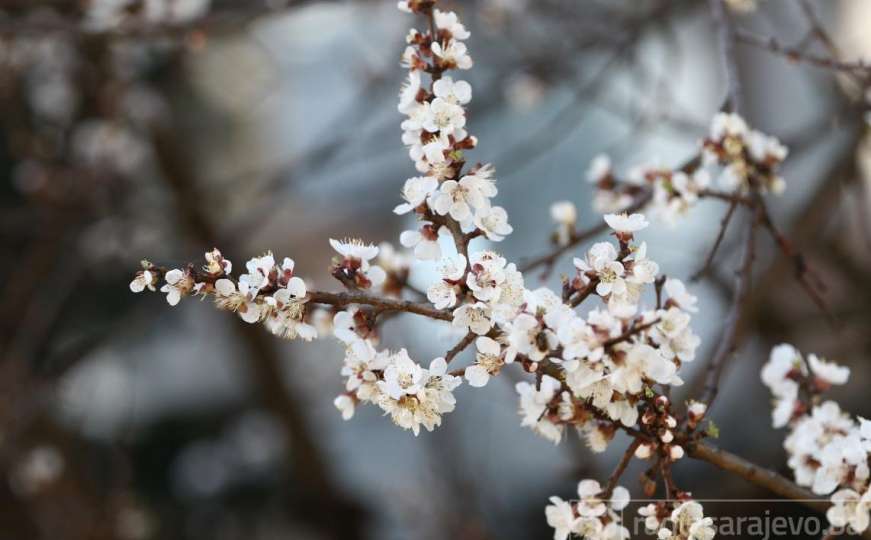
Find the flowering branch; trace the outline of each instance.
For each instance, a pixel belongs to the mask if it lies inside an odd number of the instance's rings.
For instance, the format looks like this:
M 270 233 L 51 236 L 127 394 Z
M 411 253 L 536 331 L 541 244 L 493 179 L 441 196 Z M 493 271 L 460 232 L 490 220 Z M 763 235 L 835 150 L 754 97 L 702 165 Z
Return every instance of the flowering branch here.
M 477 147 L 477 139 L 467 131 L 465 106 L 472 100 L 472 86 L 451 74 L 474 65 L 464 42 L 470 35 L 455 13 L 438 10 L 434 0 L 399 1 L 399 9 L 422 16 L 427 28 L 408 32 L 401 64 L 409 71 L 399 96 L 402 140 L 419 175 L 405 180 L 396 214 L 414 216 L 415 226 L 399 235 L 404 253 L 385 243 L 375 246 L 356 239 L 329 242 L 336 252 L 329 271 L 345 292 L 310 291 L 289 257 L 279 261 L 270 252 L 248 260 L 243 273 L 233 278 L 232 264 L 216 249 L 206 254 L 206 265 L 168 269 L 145 262 L 129 287 L 135 292 L 160 288 L 172 306 L 187 296 L 211 297 L 218 308 L 236 313 L 244 322 L 261 324 L 280 338 L 310 340 L 331 335 L 343 345 L 344 391 L 334 401 L 345 420 L 353 417 L 357 406 L 366 403 L 379 408 L 403 429 L 433 431 L 456 406 L 455 390 L 465 381 L 473 388 L 483 387 L 512 363 L 535 378 L 516 383 L 522 425 L 557 444 L 571 428 L 581 433 L 592 451 L 603 452 L 619 430 L 633 439 L 604 488 L 594 479 L 581 480 L 575 502 L 553 497 L 545 512 L 556 536 L 627 537 L 619 512 L 628 504 L 629 490 L 617 485 L 633 457 L 651 462 L 642 487 L 652 497 L 661 481 L 667 500 L 642 508 L 648 527 L 662 539 L 712 538 L 712 521 L 674 480 L 671 468 L 690 451 L 700 458 L 726 464 L 747 477 L 772 478 L 752 471 L 699 442 L 704 434 L 695 431 L 716 395 L 723 364 L 737 346 L 741 309 L 750 287 L 757 229 L 766 228 L 784 252 L 801 262 L 774 226 L 761 196 L 784 191 L 786 184 L 777 172 L 788 151 L 777 139 L 750 128 L 738 114 L 718 113 L 696 155 L 676 170 L 655 166 L 638 167 L 619 180 L 605 157 L 595 160 L 588 176 L 597 188 L 594 204 L 604 215 L 604 223 L 585 231 L 576 229 L 576 211 L 571 203 L 556 203 L 550 212 L 557 222 L 553 250 L 519 268 L 494 250 L 477 248 L 476 239 L 499 242 L 512 232 L 505 209 L 493 204 L 498 191 L 494 166 L 468 163 L 467 153 Z M 704 399 L 681 410 L 669 400 L 670 387 L 683 384 L 679 368 L 694 360 L 701 341 L 690 327 L 698 302 L 681 281 L 663 276 L 638 235 L 651 224 L 640 210 L 672 223 L 705 197 L 727 203 L 729 208 L 705 268 L 709 267 L 734 212 L 739 209 L 751 216 L 731 307 L 718 348 L 709 365 Z M 425 367 L 404 350 L 378 349 L 381 315 L 404 313 L 449 323 L 460 341 Z M 597 242 L 573 260 L 573 274 L 564 278 L 561 294 L 544 287 L 530 289 L 523 272 L 543 266 L 548 274 L 563 254 L 608 229 L 616 241 Z M 734 30 L 720 0 L 711 0 L 711 8 L 720 25 L 730 82 L 729 100 L 734 111 L 741 108 L 741 88 L 734 71 Z M 406 300 L 412 260 L 432 263 L 439 276 L 425 289 L 426 302 Z M 448 365 L 474 343 L 474 362 L 448 372 Z M 719 170 L 720 188 L 712 187 L 709 170 Z M 806 282 L 807 270 L 802 266 L 798 278 Z

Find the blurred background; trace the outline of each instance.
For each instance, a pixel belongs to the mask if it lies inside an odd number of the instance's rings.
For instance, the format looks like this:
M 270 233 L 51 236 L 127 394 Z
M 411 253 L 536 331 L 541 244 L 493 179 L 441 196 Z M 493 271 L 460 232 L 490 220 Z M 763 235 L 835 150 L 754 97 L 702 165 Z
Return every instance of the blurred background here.
M 551 537 L 542 514 L 548 495 L 571 497 L 579 478 L 606 478 L 626 446 L 619 435 L 610 452 L 594 456 L 573 433 L 557 447 L 519 426 L 512 377 L 501 377 L 481 391 L 460 390 L 458 408 L 437 431 L 414 438 L 369 406 L 344 423 L 331 403 L 342 388 L 340 347 L 330 340 L 306 345 L 283 342 L 203 303 L 189 301 L 169 310 L 162 295 L 133 295 L 126 287 L 142 258 L 177 267 L 216 246 L 238 265 L 267 249 L 296 260 L 298 272 L 318 288 L 339 289 L 328 277 L 329 237 L 359 236 L 368 241 L 395 240 L 411 218 L 392 215 L 404 180 L 415 173 L 401 144 L 396 98 L 404 73 L 398 62 L 407 29 L 422 22 L 396 10 L 394 1 L 223 0 L 4 0 L 0 10 L 0 539 L 526 539 Z M 691 157 L 726 95 L 720 57 L 707 4 L 696 0 L 445 0 L 473 33 L 468 43 L 477 66 L 463 75 L 475 88 L 468 123 L 481 142 L 472 159 L 495 163 L 500 194 L 516 232 L 496 248 L 520 263 L 549 249 L 551 202 L 570 199 L 579 207 L 581 224 L 597 224 L 584 171 L 593 156 L 607 151 L 619 172 L 651 160 L 674 167 Z M 745 308 L 741 351 L 727 366 L 714 418 L 722 433 L 717 445 L 788 475 L 781 433 L 770 429 L 768 396 L 757 375 L 772 345 L 785 341 L 847 365 L 853 370 L 851 383 L 831 393 L 849 411 L 871 417 L 867 388 L 871 347 L 871 229 L 869 223 L 871 149 L 865 117 L 867 77 L 795 61 L 762 47 L 742 44 L 737 52 L 751 124 L 782 139 L 792 149 L 785 167 L 787 193 L 769 204 L 781 227 L 827 284 L 826 298 L 840 324 L 834 330 L 793 278 L 793 268 L 766 237 L 760 240 L 751 300 Z M 756 11 L 730 15 L 747 32 L 822 56 L 835 51 L 845 60 L 871 57 L 871 4 L 865 0 L 764 0 Z M 676 226 L 645 230 L 650 254 L 670 276 L 686 279 L 702 264 L 726 209 L 719 202 L 704 202 Z M 729 234 L 712 275 L 691 287 L 703 309 L 693 323 L 704 344 L 676 400 L 691 395 L 718 340 L 739 252 Z M 687 458 L 675 468 L 678 484 L 700 498 L 769 497 L 751 485 Z M 408 347 L 415 359 L 439 356 L 456 341 L 449 333 L 415 319 L 392 320 L 385 345 Z M 571 264 L 566 257 L 546 283 L 554 286 Z M 638 496 L 636 462 L 624 482 Z M 828 44 L 813 32 L 821 24 L 836 39 Z

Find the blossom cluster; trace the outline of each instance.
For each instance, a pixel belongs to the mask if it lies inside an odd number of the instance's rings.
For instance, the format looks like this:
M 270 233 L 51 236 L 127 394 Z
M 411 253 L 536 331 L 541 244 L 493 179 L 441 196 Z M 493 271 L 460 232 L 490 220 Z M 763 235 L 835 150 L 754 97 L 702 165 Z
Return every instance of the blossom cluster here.
M 197 295 L 202 297 L 211 296 L 218 308 L 237 313 L 242 320 L 248 323 L 262 323 L 274 334 L 284 338 L 310 340 L 318 336 L 316 328 L 304 321 L 307 290 L 305 282 L 294 274 L 295 260 L 285 257 L 279 265 L 271 252 L 251 259 L 246 263 L 246 272 L 236 278 L 232 278 L 232 262 L 224 257 L 217 248 L 205 254 L 206 264 L 198 270 L 194 265 L 167 270 L 158 268 L 147 261 L 142 262 L 143 269 L 137 273 L 130 285 L 131 291 L 139 293 L 147 289 L 154 292 L 162 277 L 164 283 L 160 289 L 165 295 L 169 305 L 176 306 L 183 297 Z
M 676 170 L 658 165 L 635 166 L 627 172 L 624 178 L 618 179 L 607 155 L 597 156 L 591 163 L 587 173 L 587 179 L 597 187 L 593 203 L 594 210 L 601 213 L 621 211 L 643 200 L 647 200 L 648 213 L 670 224 L 684 215 L 703 197 L 741 195 L 753 189 L 761 193 L 781 194 L 785 188 L 785 182 L 778 174 L 778 169 L 788 152 L 778 139 L 748 127 L 746 121 L 735 113 L 718 113 L 712 120 L 708 137 L 701 142 L 701 164 L 693 162 Z M 720 167 L 717 183 L 724 192 L 715 191 L 708 167 Z
M 709 137 L 703 141 L 703 157 L 708 164 L 718 164 L 724 168 L 720 178 L 721 185 L 726 189 L 732 191 L 746 192 L 752 187 L 762 192 L 781 194 L 785 189 L 785 181 L 777 173 L 778 168 L 788 154 L 788 150 L 776 137 L 770 136 L 749 127 L 744 119 L 735 113 L 719 113 L 712 121 Z
M 578 499 L 574 501 L 566 501 L 554 496 L 550 498 L 551 504 L 546 507 L 545 512 L 548 525 L 554 528 L 554 540 L 564 540 L 573 535 L 593 539 L 624 539 L 629 537 L 629 530 L 622 525 L 622 511 L 630 501 L 629 491 L 621 486 L 617 486 L 609 493 L 601 487 L 598 481 L 586 478 L 578 483 Z
M 357 402 L 367 402 L 376 405 L 389 415 L 397 426 L 413 431 L 416 436 L 423 425 L 430 432 L 441 423 L 441 415 L 453 411 L 456 401 L 452 391 L 461 384 L 461 378 L 447 373 L 447 361 L 442 357 L 433 360 L 428 368 L 424 368 L 410 358 L 406 350 L 402 349 L 395 353 L 376 350 L 371 341 L 360 338 L 355 329 L 357 325 L 355 320 L 356 311 L 339 312 L 334 319 L 335 335 L 346 342 L 347 348 L 341 375 L 347 377 L 346 392 L 335 399 L 335 404 L 346 420 L 352 418 Z
M 869 483 L 869 461 L 871 450 L 871 421 L 860 417 L 855 420 L 833 401 L 821 401 L 820 394 L 836 384 L 846 384 L 850 369 L 827 361 L 813 354 L 804 357 L 792 345 L 782 344 L 774 348 L 760 375 L 774 396 L 773 427 L 788 426 L 790 431 L 783 444 L 789 455 L 788 463 L 798 484 L 809 487 L 818 495 L 831 495 L 832 506 L 826 514 L 833 527 L 849 527 L 858 533 L 868 529 L 871 509 L 871 487 Z
M 497 193 L 495 171 L 491 165 L 475 165 L 464 173 L 464 151 L 476 147 L 477 139 L 466 131 L 466 106 L 471 100 L 473 90 L 468 82 L 444 74 L 449 70 L 468 70 L 473 64 L 464 42 L 470 35 L 455 13 L 438 10 L 421 2 L 399 2 L 402 10 L 431 13 L 435 34 L 412 29 L 406 37 L 407 45 L 401 62 L 409 71 L 399 96 L 398 111 L 407 117 L 402 123 L 402 141 L 408 148 L 409 155 L 420 175 L 406 180 L 402 192 L 404 203 L 397 206 L 395 212 L 400 215 L 414 211 L 420 220 L 417 229 L 404 232 L 400 239 L 403 246 L 414 248 L 416 257 L 425 260 L 437 260 L 442 256 L 438 241 L 439 236 L 446 234 L 467 234 L 484 235 L 492 241 L 499 241 L 512 232 L 504 208 L 492 205 L 491 200 Z M 430 74 L 430 85 L 424 84 L 423 75 Z
M 605 218 L 615 230 L 619 245 L 603 242 L 594 244 L 583 258 L 575 258 L 576 275 L 565 283 L 562 299 L 547 288 L 529 291 L 519 313 L 510 321 L 500 324 L 505 336 L 504 362 L 512 362 L 518 355 L 535 371 L 541 363 L 549 370 L 538 385 L 518 383 L 524 424 L 548 439 L 558 442 L 566 425 L 572 425 L 585 434 L 589 446 L 595 451 L 604 451 L 614 432 L 609 420 L 630 428 L 640 421 L 650 428 L 658 442 L 644 445 L 637 455 L 649 458 L 657 445 L 674 460 L 683 457 L 683 449 L 672 444 L 676 419 L 665 412 L 669 401 L 654 390 L 655 385 L 681 385 L 677 372 L 681 364 L 693 360 L 700 341 L 690 328 L 691 312 L 696 310 L 697 301 L 678 279 L 660 281 L 660 304 L 648 309 L 642 309 L 644 287 L 654 288 L 659 266 L 646 255 L 646 243 L 632 244 L 633 233 L 647 224 L 640 215 L 626 216 L 609 215 Z M 604 305 L 581 316 L 572 307 L 589 296 L 598 296 Z
M 160 289 L 171 306 L 187 296 L 211 297 L 218 308 L 234 312 L 246 323 L 262 323 L 273 333 L 284 338 L 310 340 L 330 333 L 344 346 L 344 391 L 333 401 L 345 420 L 353 417 L 358 403 L 374 404 L 399 427 L 412 431 L 433 430 L 457 404 L 453 393 L 465 379 L 471 387 L 482 387 L 512 364 L 535 376 L 535 382 L 516 383 L 522 425 L 557 443 L 568 429 L 575 428 L 595 452 L 603 452 L 618 429 L 632 430 L 640 439 L 632 454 L 639 459 L 654 459 L 662 469 L 684 456 L 679 421 L 666 394 L 669 387 L 682 384 L 679 367 L 694 360 L 700 341 L 690 326 L 698 302 L 681 281 L 660 276 L 659 265 L 648 256 L 647 244 L 635 237 L 650 224 L 643 214 L 611 213 L 603 217 L 615 239 L 596 243 L 573 261 L 574 272 L 563 280 L 562 291 L 530 287 L 518 267 L 494 250 L 473 245 L 484 238 L 496 243 L 512 232 L 505 209 L 492 204 L 498 190 L 492 165 L 467 165 L 465 154 L 477 141 L 466 132 L 466 106 L 472 97 L 471 85 L 448 75 L 449 71 L 468 69 L 473 64 L 464 42 L 470 35 L 455 13 L 437 10 L 431 0 L 399 1 L 399 9 L 427 16 L 430 23 L 425 31 L 411 30 L 401 62 L 409 74 L 399 96 L 402 136 L 419 176 L 406 179 L 395 213 L 415 215 L 417 226 L 400 234 L 400 242 L 409 252 L 398 252 L 388 245 L 375 246 L 358 240 L 329 241 L 336 252 L 329 273 L 345 287 L 347 294 L 312 291 L 296 273 L 293 259 L 276 260 L 270 252 L 246 262 L 245 273 L 233 278 L 232 264 L 216 249 L 206 254 L 205 266 L 164 269 L 145 261 L 129 287 L 135 292 Z M 617 514 L 629 500 L 628 490 L 614 486 L 604 489 L 593 479 L 579 484 L 579 500 L 571 503 L 554 497 L 545 512 L 558 537 L 625 538 L 629 535 Z M 378 316 L 388 311 L 408 311 L 449 323 L 461 338 L 456 347 L 425 365 L 414 360 L 407 349 L 379 349 Z M 691 529 L 696 538 L 711 538 L 700 506 L 685 503 L 666 514 L 655 513 L 660 538 L 678 538 Z M 404 294 L 412 262 L 432 265 L 438 274 L 425 290 L 426 303 L 386 298 Z M 686 424 L 691 431 L 705 415 L 705 404 L 692 402 L 687 408 Z M 467 367 L 449 371 L 449 365 L 465 348 L 474 346 L 474 359 Z M 573 206 L 551 209 L 554 217 L 567 226 L 577 218 Z M 596 305 L 581 313 L 580 308 L 588 299 Z
M 677 504 L 667 501 L 652 503 L 640 508 L 638 512 L 644 519 L 645 529 L 650 533 L 656 535 L 659 540 L 711 540 L 715 535 L 715 530 L 712 518 L 704 516 L 704 510 L 701 504 L 693 500 L 685 500 Z

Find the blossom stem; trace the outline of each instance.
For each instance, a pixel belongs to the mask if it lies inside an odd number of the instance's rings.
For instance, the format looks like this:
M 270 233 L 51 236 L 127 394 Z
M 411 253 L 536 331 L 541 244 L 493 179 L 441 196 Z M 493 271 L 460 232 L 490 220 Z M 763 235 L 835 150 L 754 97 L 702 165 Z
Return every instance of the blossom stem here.
M 709 272 L 712 266 L 715 257 L 724 238 L 732 217 L 738 204 L 737 200 L 733 200 L 730 204 L 726 213 L 721 221 L 719 232 L 713 245 L 706 259 L 704 265 L 689 279 L 694 282 L 697 281 Z
M 652 327 L 660 322 L 661 318 L 658 317 L 647 323 L 640 325 L 633 325 L 622 334 L 613 338 L 607 340 L 603 343 L 603 347 L 608 348 L 625 341 L 628 341 L 632 337 Z
M 448 364 L 460 353 L 464 350 L 478 337 L 475 333 L 470 331 L 453 347 L 449 350 L 445 356 L 445 360 Z
M 635 438 L 627 448 L 608 480 L 608 482 L 602 496 L 603 500 L 608 500 L 613 492 L 629 464 L 636 450 L 642 443 L 641 439 Z

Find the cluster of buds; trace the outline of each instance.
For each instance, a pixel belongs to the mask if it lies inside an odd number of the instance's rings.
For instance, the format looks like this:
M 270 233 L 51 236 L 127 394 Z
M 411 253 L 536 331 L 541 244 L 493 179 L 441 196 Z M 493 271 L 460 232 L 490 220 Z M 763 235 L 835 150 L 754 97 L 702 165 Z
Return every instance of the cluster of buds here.
M 550 497 L 551 504 L 546 507 L 545 512 L 548 523 L 554 530 L 554 540 L 564 540 L 573 535 L 583 538 L 606 539 L 621 539 L 629 537 L 629 531 L 622 523 L 622 511 L 630 501 L 630 495 L 627 489 L 617 485 L 610 491 L 603 489 L 597 480 L 587 479 L 578 483 L 578 500 L 566 501 L 558 497 Z
M 594 210 L 601 213 L 619 212 L 631 207 L 643 206 L 646 212 L 667 224 L 674 224 L 702 199 L 708 197 L 733 200 L 751 191 L 779 194 L 785 190 L 785 182 L 778 174 L 779 167 L 789 152 L 776 138 L 749 128 L 741 117 L 733 113 L 718 113 L 712 120 L 709 136 L 701 141 L 699 157 L 676 169 L 655 165 L 644 165 L 631 168 L 623 178 L 618 178 L 607 155 L 600 155 L 592 161 L 587 173 L 588 180 L 595 185 L 596 191 L 593 201 Z M 714 189 L 708 167 L 719 167 L 718 184 L 725 192 Z
M 776 173 L 778 168 L 788 154 L 788 150 L 778 139 L 748 127 L 746 121 L 735 113 L 718 113 L 712 122 L 709 137 L 703 141 L 703 155 L 707 164 L 718 164 L 724 168 L 720 178 L 721 186 L 731 191 L 749 192 L 752 188 L 764 193 L 781 194 L 786 188 L 785 180 Z
M 672 461 L 676 461 L 685 456 L 684 448 L 675 442 L 675 435 L 674 431 L 678 425 L 676 418 L 670 414 L 670 402 L 666 396 L 660 395 L 651 400 L 650 405 L 641 416 L 641 422 L 643 430 L 655 436 L 654 440 L 640 444 L 636 450 L 635 456 L 640 459 L 648 459 L 655 453 Z
M 704 510 L 701 504 L 691 499 L 685 494 L 680 494 L 677 501 L 663 501 L 646 505 L 638 510 L 639 515 L 644 518 L 645 528 L 650 534 L 655 534 L 659 540 L 711 540 L 715 535 L 714 523 L 712 518 L 704 516 Z

